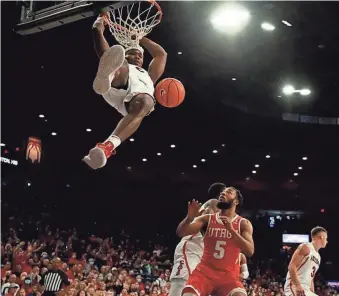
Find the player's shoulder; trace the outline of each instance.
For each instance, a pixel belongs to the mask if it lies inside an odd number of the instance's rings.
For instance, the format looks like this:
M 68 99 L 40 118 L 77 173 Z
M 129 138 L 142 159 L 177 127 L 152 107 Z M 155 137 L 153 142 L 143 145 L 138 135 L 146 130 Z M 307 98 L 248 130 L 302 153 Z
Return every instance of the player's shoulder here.
M 302 255 L 306 256 L 310 254 L 311 250 L 309 243 L 303 243 L 299 245 L 297 249 L 300 255 Z
M 238 218 L 238 220 L 240 224 L 245 226 L 246 227 L 252 227 L 252 225 L 251 221 L 246 218 L 243 217 L 239 215 Z

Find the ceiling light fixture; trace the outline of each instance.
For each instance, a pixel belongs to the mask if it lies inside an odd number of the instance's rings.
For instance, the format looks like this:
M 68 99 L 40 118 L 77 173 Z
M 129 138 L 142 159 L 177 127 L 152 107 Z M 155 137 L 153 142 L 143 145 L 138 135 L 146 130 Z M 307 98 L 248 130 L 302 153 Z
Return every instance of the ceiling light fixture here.
M 282 23 L 286 25 L 287 26 L 291 27 L 292 26 L 288 21 L 284 20 L 282 20 Z
M 261 28 L 266 31 L 273 31 L 275 28 L 275 26 L 269 23 L 265 22 L 261 24 Z
M 287 85 L 285 86 L 284 86 L 282 90 L 285 95 L 290 95 L 294 93 L 295 92 L 295 88 L 291 85 Z
M 309 89 L 301 89 L 299 92 L 301 95 L 306 96 L 311 94 L 311 90 Z

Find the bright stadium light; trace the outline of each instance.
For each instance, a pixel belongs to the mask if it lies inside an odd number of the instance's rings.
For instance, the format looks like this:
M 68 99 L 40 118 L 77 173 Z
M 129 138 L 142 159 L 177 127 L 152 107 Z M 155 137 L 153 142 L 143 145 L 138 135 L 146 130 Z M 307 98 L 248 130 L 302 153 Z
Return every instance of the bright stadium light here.
M 311 90 L 309 89 L 302 89 L 299 91 L 301 95 L 306 96 L 311 94 Z
M 273 31 L 275 28 L 275 26 L 269 23 L 265 22 L 261 24 L 261 28 L 266 31 Z
M 285 95 L 290 95 L 294 93 L 295 91 L 294 87 L 291 85 L 288 85 L 284 86 L 283 90 L 282 90 Z
M 287 21 L 286 20 L 282 20 L 282 23 L 286 25 L 287 26 L 291 27 L 293 25 L 291 24 Z
M 248 23 L 250 19 L 250 15 L 249 11 L 242 6 L 231 3 L 233 4 L 228 4 L 222 8 L 217 9 L 211 19 L 211 22 L 215 29 L 220 31 L 231 35 L 237 33 L 241 31 L 245 28 Z

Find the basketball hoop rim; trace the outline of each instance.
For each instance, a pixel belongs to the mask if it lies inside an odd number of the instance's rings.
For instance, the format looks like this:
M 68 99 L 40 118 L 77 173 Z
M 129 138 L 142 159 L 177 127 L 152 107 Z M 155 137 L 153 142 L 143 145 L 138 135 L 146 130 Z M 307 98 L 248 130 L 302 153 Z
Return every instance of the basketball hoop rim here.
M 148 2 L 156 7 L 159 13 L 159 18 L 157 22 L 158 25 L 162 20 L 163 13 L 160 4 L 153 0 L 143 0 L 138 2 Z M 104 17 L 106 20 L 111 25 L 118 27 L 118 28 L 123 30 L 127 30 L 126 28 L 119 25 L 115 23 L 114 24 L 110 18 L 109 10 L 108 12 L 101 13 L 100 16 Z

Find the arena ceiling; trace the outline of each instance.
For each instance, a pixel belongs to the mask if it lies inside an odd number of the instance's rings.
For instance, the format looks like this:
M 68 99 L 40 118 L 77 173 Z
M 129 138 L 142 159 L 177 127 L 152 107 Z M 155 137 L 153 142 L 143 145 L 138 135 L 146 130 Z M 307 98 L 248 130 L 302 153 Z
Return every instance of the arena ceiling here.
M 339 194 L 339 125 L 291 122 L 282 119 L 283 113 L 335 118 L 339 116 L 338 83 L 338 20 L 339 3 L 332 2 L 245 2 L 252 15 L 250 23 L 240 35 L 229 37 L 214 30 L 210 22 L 210 14 L 223 3 L 217 2 L 160 2 L 164 12 L 163 22 L 148 36 L 162 45 L 168 52 L 168 63 L 164 77 L 174 77 L 182 81 L 188 92 L 184 104 L 172 110 L 156 105 L 156 112 L 147 118 L 133 139 L 122 145 L 103 170 L 92 172 L 80 161 L 94 144 L 105 139 L 113 129 L 120 117 L 108 104 L 91 89 L 98 61 L 94 52 L 91 37 L 91 26 L 94 19 L 84 20 L 34 35 L 20 36 L 12 31 L 16 17 L 13 2 L 2 2 L 2 144 L 2 156 L 19 160 L 19 167 L 4 164 L 2 177 L 8 185 L 21 174 L 20 182 L 34 182 L 50 189 L 95 182 L 91 192 L 109 187 L 112 183 L 128 184 L 134 180 L 156 181 L 165 188 L 169 184 L 187 184 L 199 191 L 211 182 L 222 181 L 241 187 L 257 200 L 276 201 L 273 197 L 287 197 L 291 200 L 304 200 L 307 204 L 311 196 L 317 205 L 337 203 Z M 24 161 L 24 144 L 30 135 L 42 138 L 43 154 L 42 164 L 33 168 Z M 282 95 L 281 89 L 287 83 L 313 90 L 310 96 L 295 95 L 288 97 Z M 262 31 L 260 24 L 264 21 L 274 24 L 276 29 L 271 32 Z M 290 27 L 283 24 L 281 20 L 288 20 Z

